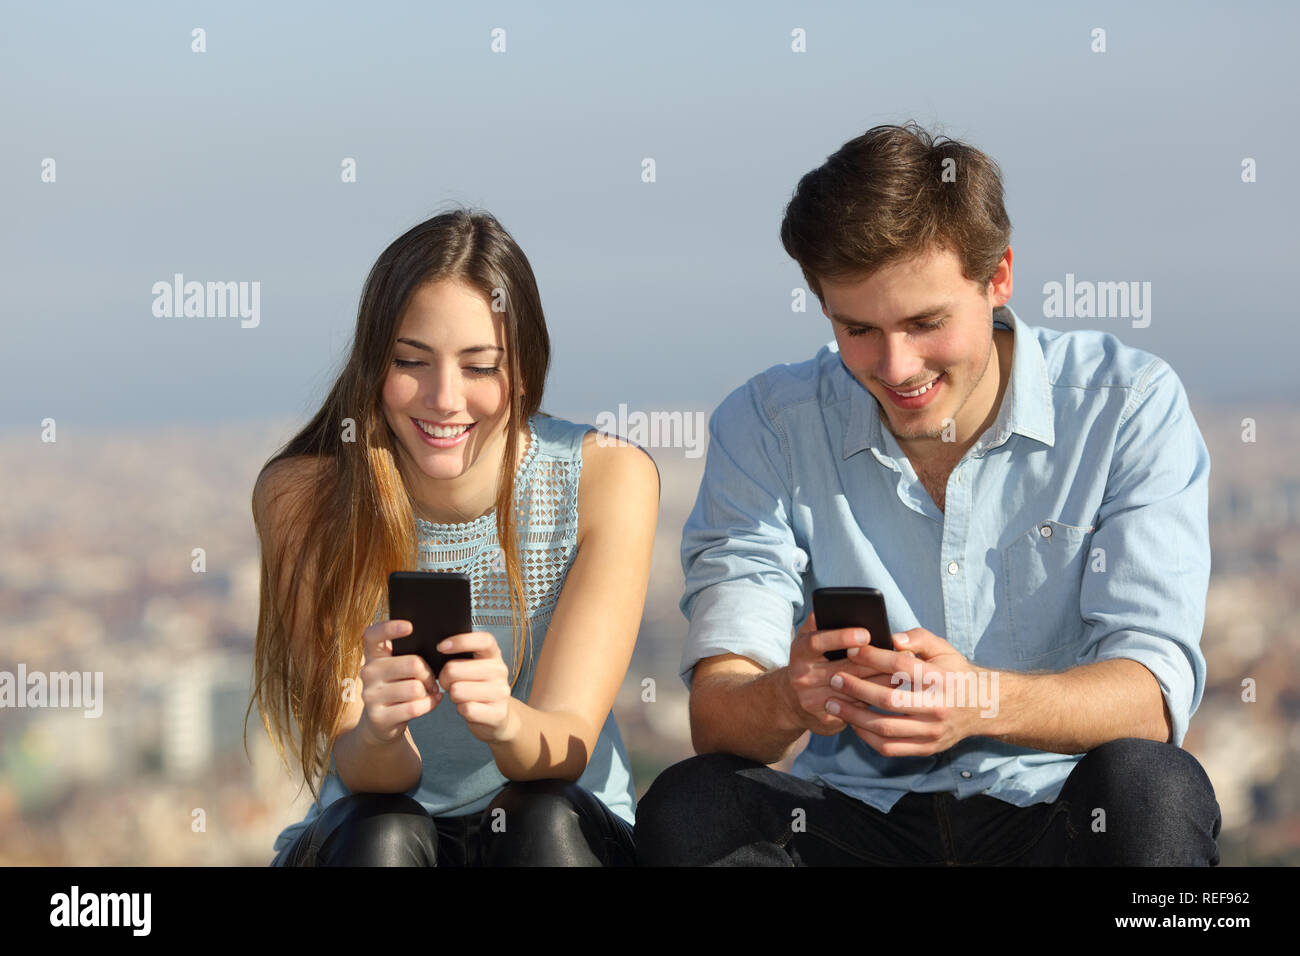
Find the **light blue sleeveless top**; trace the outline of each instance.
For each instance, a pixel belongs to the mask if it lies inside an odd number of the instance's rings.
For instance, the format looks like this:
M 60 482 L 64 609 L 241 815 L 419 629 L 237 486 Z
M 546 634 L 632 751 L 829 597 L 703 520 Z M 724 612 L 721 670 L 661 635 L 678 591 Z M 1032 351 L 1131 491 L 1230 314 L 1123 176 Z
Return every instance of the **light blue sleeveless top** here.
M 521 570 L 530 613 L 533 653 L 524 652 L 524 666 L 511 694 L 526 702 L 530 694 L 536 664 L 557 599 L 576 552 L 578 521 L 577 499 L 583 435 L 593 427 L 539 414 L 530 419 L 530 445 L 516 475 L 516 499 L 519 509 Z M 460 816 L 484 810 L 507 781 L 498 771 L 488 745 L 473 736 L 449 699 L 444 698 L 434 710 L 407 723 L 423 762 L 422 778 L 415 788 L 405 791 L 434 816 Z M 496 533 L 494 510 L 472 521 L 458 524 L 433 524 L 417 518 L 419 570 L 460 572 L 470 575 L 473 595 L 472 616 L 474 629 L 493 633 L 501 648 L 503 659 L 513 675 L 514 643 L 507 579 Z M 629 762 L 613 714 L 608 714 L 587 766 L 578 782 L 630 825 L 634 820 L 634 797 Z M 350 793 L 339 778 L 333 758 L 321 785 L 319 801 L 310 807 L 304 819 L 283 829 L 273 845 L 276 852 L 289 845 L 330 803 Z M 387 619 L 382 604 L 374 620 Z

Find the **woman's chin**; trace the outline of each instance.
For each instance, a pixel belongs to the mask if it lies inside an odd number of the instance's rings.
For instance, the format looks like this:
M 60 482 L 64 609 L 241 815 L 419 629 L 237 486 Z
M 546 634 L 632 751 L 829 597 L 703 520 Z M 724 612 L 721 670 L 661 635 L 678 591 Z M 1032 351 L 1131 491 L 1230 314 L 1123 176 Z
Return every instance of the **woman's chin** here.
M 427 477 L 436 480 L 447 480 L 460 477 L 466 470 L 463 462 L 458 455 L 454 460 L 448 460 L 440 456 L 431 460 L 428 456 L 423 456 L 418 460 L 421 472 Z

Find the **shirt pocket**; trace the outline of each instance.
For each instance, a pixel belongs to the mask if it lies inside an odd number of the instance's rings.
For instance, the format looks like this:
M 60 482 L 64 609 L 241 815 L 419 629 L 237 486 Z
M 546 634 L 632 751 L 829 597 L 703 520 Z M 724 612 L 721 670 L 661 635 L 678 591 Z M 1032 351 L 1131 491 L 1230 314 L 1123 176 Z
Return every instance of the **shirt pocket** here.
M 1007 624 L 1015 659 L 1018 664 L 1046 666 L 1059 664 L 1069 650 L 1086 636 L 1087 627 L 1082 618 L 1080 603 L 1082 580 L 1093 528 L 1070 525 L 1046 518 L 1018 536 L 1002 553 L 1003 582 Z

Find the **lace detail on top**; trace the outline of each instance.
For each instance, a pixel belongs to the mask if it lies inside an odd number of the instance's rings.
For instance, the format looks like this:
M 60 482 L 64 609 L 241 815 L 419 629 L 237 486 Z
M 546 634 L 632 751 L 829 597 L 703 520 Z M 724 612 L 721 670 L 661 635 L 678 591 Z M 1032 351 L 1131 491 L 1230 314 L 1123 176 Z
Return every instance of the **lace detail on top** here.
M 514 481 L 521 574 L 531 625 L 535 629 L 548 623 L 576 549 L 578 517 L 577 496 L 582 456 L 569 460 L 540 454 L 537 432 L 530 419 L 530 445 Z M 461 572 L 471 577 L 472 617 L 475 628 L 500 627 L 510 628 L 513 624 L 504 555 L 496 530 L 496 509 L 471 521 L 457 524 L 436 524 L 417 518 L 419 570 Z

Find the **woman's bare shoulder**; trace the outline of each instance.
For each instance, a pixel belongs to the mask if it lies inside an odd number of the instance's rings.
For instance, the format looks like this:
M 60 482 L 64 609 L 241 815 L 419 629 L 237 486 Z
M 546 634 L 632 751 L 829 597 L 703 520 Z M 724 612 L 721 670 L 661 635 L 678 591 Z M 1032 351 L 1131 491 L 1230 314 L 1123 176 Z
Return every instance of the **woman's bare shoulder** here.
M 267 483 L 274 489 L 300 481 L 319 479 L 326 474 L 328 461 L 325 457 L 314 455 L 295 455 L 278 458 L 263 468 L 258 478 L 257 484 Z
M 581 502 L 585 500 L 591 503 L 620 500 L 626 502 L 643 496 L 651 503 L 658 503 L 660 480 L 657 464 L 645 449 L 612 435 L 592 429 L 584 435 L 582 445 L 582 469 L 579 481 L 580 517 L 582 512 Z
M 313 491 L 328 472 L 328 460 L 320 456 L 310 455 L 297 455 L 277 459 L 263 469 L 257 479 L 253 493 L 254 509 L 260 513 L 269 505 L 273 506 L 281 497 L 288 495 L 292 498 Z

